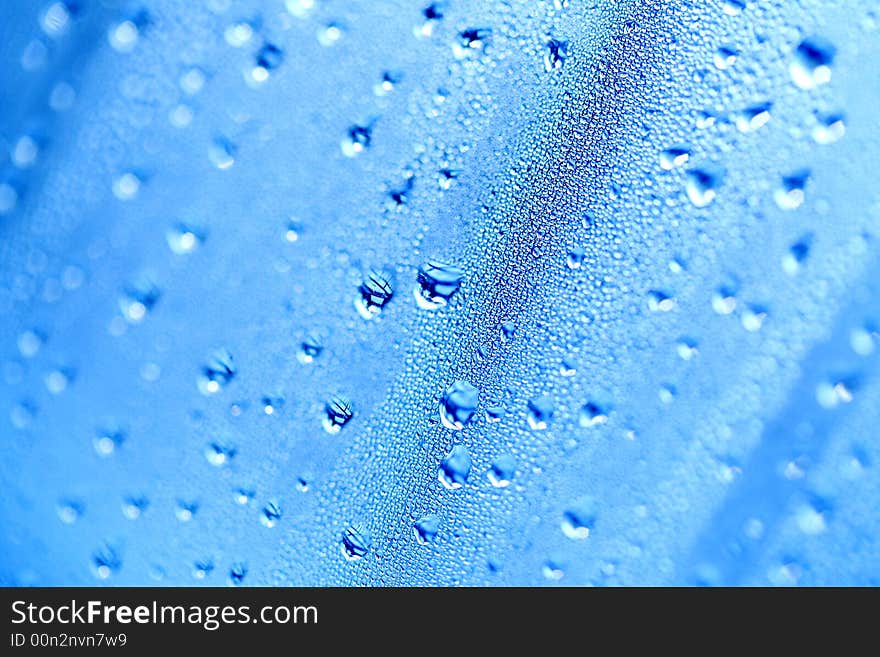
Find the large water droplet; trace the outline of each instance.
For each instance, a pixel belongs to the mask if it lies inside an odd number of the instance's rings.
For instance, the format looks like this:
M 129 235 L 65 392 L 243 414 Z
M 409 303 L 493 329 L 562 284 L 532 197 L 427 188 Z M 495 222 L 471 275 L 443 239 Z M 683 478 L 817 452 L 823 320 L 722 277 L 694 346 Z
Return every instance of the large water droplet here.
M 660 153 L 660 165 L 662 169 L 667 170 L 682 166 L 690 159 L 690 146 L 682 144 L 678 144 L 665 149 Z
M 456 59 L 463 59 L 477 55 L 484 51 L 491 36 L 491 29 L 487 28 L 469 28 L 459 33 L 452 47 L 454 55 Z
M 377 316 L 393 296 L 392 287 L 388 277 L 380 272 L 373 270 L 365 276 L 359 288 L 360 295 L 355 301 L 355 307 L 360 315 L 365 319 L 369 320 Z
M 180 255 L 190 254 L 200 246 L 204 239 L 204 234 L 198 229 L 185 223 L 178 222 L 168 229 L 166 233 L 166 239 L 169 246 L 173 253 Z
M 493 487 L 502 488 L 509 486 L 516 472 L 516 460 L 511 454 L 503 454 L 494 460 L 490 469 L 487 474 L 487 478 Z
M 432 260 L 423 265 L 420 269 L 417 278 L 417 284 L 414 290 L 414 294 L 419 307 L 431 310 L 435 309 L 446 304 L 451 297 L 457 292 L 464 278 L 464 272 L 456 266 L 437 260 Z
M 441 462 L 438 472 L 438 478 L 445 488 L 452 490 L 460 488 L 467 481 L 472 465 L 472 461 L 469 453 L 463 445 L 455 445 Z
M 322 352 L 324 347 L 320 337 L 314 334 L 308 334 L 301 342 L 299 351 L 297 357 L 300 363 L 307 364 L 312 363 Z
M 282 516 L 282 511 L 280 505 L 275 501 L 269 501 L 264 507 L 261 513 L 260 520 L 265 527 L 272 528 L 279 522 Z
M 837 49 L 828 41 L 819 37 L 810 37 L 800 42 L 795 51 L 789 70 L 793 81 L 801 89 L 808 90 L 829 82 L 832 74 L 832 65 Z
M 442 397 L 439 408 L 440 419 L 443 426 L 453 430 L 461 430 L 471 419 L 477 408 L 479 393 L 478 389 L 467 381 L 457 381 L 446 390 Z
M 132 324 L 140 323 L 155 306 L 161 296 L 161 291 L 150 276 L 146 274 L 142 274 L 126 285 L 119 300 L 119 307 L 125 319 Z
M 772 103 L 768 102 L 764 102 L 748 106 L 734 115 L 734 122 L 738 130 L 743 133 L 747 133 L 755 131 L 768 123 L 771 118 Z
M 362 524 L 353 524 L 344 531 L 342 535 L 342 552 L 344 557 L 350 561 L 356 561 L 366 556 L 370 549 L 372 540 L 370 532 Z
M 815 142 L 819 144 L 826 145 L 835 142 L 844 136 L 845 130 L 845 122 L 843 114 L 839 113 L 831 113 L 817 116 L 817 124 L 812 131 L 812 136 Z
M 432 541 L 436 536 L 439 530 L 440 520 L 437 515 L 428 515 L 415 522 L 413 526 L 415 536 L 418 543 L 424 545 Z
M 555 39 L 550 39 L 546 44 L 546 51 L 544 57 L 544 68 L 548 72 L 562 68 L 568 55 L 568 42 Z
M 343 426 L 349 422 L 353 416 L 353 412 L 351 402 L 345 397 L 338 395 L 334 395 L 325 405 L 325 416 L 323 420 L 323 426 L 326 431 L 331 434 L 336 434 L 340 432 Z
M 341 143 L 342 153 L 349 157 L 353 157 L 361 153 L 370 146 L 372 128 L 369 126 L 355 125 L 350 127 Z

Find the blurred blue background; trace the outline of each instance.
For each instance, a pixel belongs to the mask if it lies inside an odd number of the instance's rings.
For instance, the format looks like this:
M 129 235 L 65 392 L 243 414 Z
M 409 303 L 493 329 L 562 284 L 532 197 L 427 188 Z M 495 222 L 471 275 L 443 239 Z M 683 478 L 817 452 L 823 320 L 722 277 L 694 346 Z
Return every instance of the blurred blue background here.
M 877 375 L 880 310 L 880 147 L 876 109 L 880 96 L 880 14 L 873 0 L 776 2 L 748 0 L 482 0 L 345 2 L 341 0 L 9 1 L 0 6 L 0 417 L 0 582 L 7 585 L 876 585 L 880 579 L 880 382 Z

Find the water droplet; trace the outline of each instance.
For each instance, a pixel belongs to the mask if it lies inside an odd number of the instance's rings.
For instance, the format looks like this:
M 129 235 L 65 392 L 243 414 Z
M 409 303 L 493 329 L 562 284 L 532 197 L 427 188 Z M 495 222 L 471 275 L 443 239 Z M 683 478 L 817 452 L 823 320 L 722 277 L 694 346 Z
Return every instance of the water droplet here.
M 460 488 L 466 483 L 472 466 L 472 461 L 469 453 L 463 445 L 455 445 L 447 454 L 441 462 L 438 472 L 438 480 L 442 483 L 445 488 L 452 490 Z
M 229 580 L 230 584 L 237 586 L 241 585 L 248 571 L 246 564 L 240 562 L 236 562 L 230 567 L 229 576 Z
M 810 175 L 809 171 L 804 169 L 783 177 L 781 184 L 774 193 L 774 199 L 780 208 L 786 210 L 793 210 L 801 206 L 804 200 L 804 193 L 805 187 Z
M 594 499 L 588 496 L 584 496 L 575 501 L 571 506 L 564 511 L 561 527 L 564 534 L 570 539 L 581 540 L 588 538 L 595 524 L 598 508 Z
M 746 0 L 724 0 L 722 7 L 724 13 L 729 16 L 735 16 L 741 13 L 746 7 Z
M 75 375 L 74 370 L 67 368 L 60 368 L 50 371 L 45 378 L 45 384 L 48 391 L 52 394 L 56 395 L 62 393 L 74 379 Z
M 123 316 L 130 324 L 139 324 L 155 306 L 162 293 L 150 275 L 142 274 L 127 284 L 124 288 L 118 303 Z
M 190 522 L 198 511 L 198 503 L 190 500 L 178 500 L 175 509 L 175 516 L 179 522 Z
M 362 318 L 369 320 L 379 315 L 384 306 L 390 301 L 393 295 L 392 288 L 389 278 L 381 272 L 372 269 L 364 278 L 359 288 L 360 295 L 355 301 L 355 307 Z
M 197 380 L 197 387 L 202 394 L 207 396 L 215 394 L 223 388 L 235 377 L 237 370 L 232 356 L 228 350 L 224 349 L 218 349 L 211 357 L 205 365 L 201 368 L 201 372 Z
M 445 6 L 445 1 L 443 2 L 434 2 L 425 7 L 422 12 L 424 19 L 423 23 L 413 28 L 415 36 L 421 38 L 428 38 L 432 36 L 435 25 L 443 18 Z
M 845 120 L 843 115 L 839 113 L 831 113 L 817 116 L 818 124 L 812 129 L 812 136 L 815 142 L 822 145 L 834 143 L 844 136 L 845 132 Z
M 226 41 L 230 46 L 238 48 L 243 46 L 249 42 L 253 35 L 254 31 L 253 27 L 248 22 L 241 22 L 227 27 L 224 33 L 224 37 Z
M 456 266 L 437 260 L 430 260 L 420 268 L 414 293 L 418 306 L 423 309 L 432 310 L 445 305 L 448 301 L 458 290 L 464 278 L 464 272 Z
M 346 397 L 335 395 L 325 404 L 325 416 L 323 420 L 323 428 L 331 435 L 338 434 L 345 425 L 350 421 L 353 416 L 353 412 L 350 401 Z
M 118 553 L 112 546 L 105 544 L 93 553 L 92 558 L 92 565 L 98 578 L 105 580 L 118 571 L 121 567 L 122 563 Z
M 560 562 L 555 559 L 548 559 L 544 564 L 542 568 L 542 573 L 547 580 L 558 581 L 564 577 L 564 571 Z
M 872 354 L 875 348 L 875 337 L 878 333 L 869 327 L 861 327 L 852 330 L 850 337 L 850 343 L 851 347 L 855 353 L 861 356 L 868 356 Z
M 792 80 L 801 89 L 808 90 L 829 82 L 832 74 L 831 66 L 836 53 L 836 48 L 828 41 L 819 37 L 810 37 L 800 42 L 795 51 L 794 56 L 789 68 Z
M 319 29 L 317 36 L 318 40 L 321 45 L 326 47 L 335 45 L 344 35 L 344 31 L 341 26 L 335 23 L 331 23 Z
M 756 332 L 762 328 L 763 324 L 767 317 L 768 313 L 763 307 L 757 306 L 749 306 L 742 311 L 741 322 L 744 329 L 750 332 Z
M 689 146 L 682 144 L 678 144 L 670 147 L 662 151 L 660 155 L 660 165 L 663 170 L 670 170 L 682 166 L 689 160 L 691 150 Z
M 276 501 L 269 501 L 262 510 L 260 520 L 263 525 L 268 528 L 274 527 L 282 517 L 282 511 L 279 505 Z
M 794 275 L 798 273 L 803 263 L 809 255 L 812 241 L 812 234 L 807 234 L 791 246 L 782 261 L 783 270 L 790 275 Z
M 428 515 L 415 522 L 413 526 L 416 539 L 420 545 L 425 545 L 431 542 L 436 536 L 439 530 L 440 520 L 437 515 Z
M 587 402 L 581 409 L 579 415 L 579 425 L 582 427 L 591 427 L 603 424 L 607 422 L 608 418 L 607 414 L 600 406 L 593 402 Z
M 209 158 L 211 162 L 217 169 L 224 170 L 230 169 L 234 165 L 237 149 L 236 145 L 224 137 L 216 137 L 212 142 L 208 152 Z
M 648 307 L 651 312 L 669 312 L 675 309 L 677 306 L 676 300 L 666 292 L 659 290 L 651 290 L 648 294 Z
M 371 142 L 371 134 L 372 130 L 371 126 L 355 125 L 350 127 L 341 143 L 342 153 L 348 157 L 353 157 L 361 153 L 369 147 Z
M 811 505 L 805 504 L 798 508 L 795 515 L 798 527 L 804 534 L 811 535 L 817 535 L 825 532 L 827 528 L 825 517 L 822 513 Z
M 311 12 L 315 8 L 316 0 L 286 0 L 285 5 L 288 12 L 292 15 L 298 18 L 306 18 Z
M 695 169 L 688 171 L 687 175 L 686 190 L 687 195 L 692 204 L 699 209 L 707 206 L 715 200 L 717 194 L 717 190 L 721 183 L 724 175 L 723 170 L 716 168 L 707 168 L 705 169 Z
M 555 407 L 555 403 L 552 397 L 546 395 L 542 395 L 533 399 L 528 402 L 528 409 L 527 418 L 529 426 L 534 430 L 546 430 L 552 417 Z
M 715 66 L 720 70 L 725 70 L 733 66 L 739 54 L 739 53 L 736 49 L 729 46 L 718 47 L 715 53 L 713 60 Z
M 117 451 L 125 442 L 127 438 L 127 431 L 122 427 L 116 424 L 110 424 L 98 430 L 93 441 L 94 448 L 99 455 L 106 457 L 111 455 Z
M 205 73 L 200 68 L 190 68 L 180 77 L 179 84 L 184 93 L 191 96 L 200 92 L 206 81 Z
M 15 405 L 10 412 L 10 420 L 17 429 L 24 429 L 31 424 L 37 414 L 37 408 L 32 402 L 26 400 Z
M 561 69 L 568 55 L 568 42 L 555 39 L 550 39 L 546 44 L 546 51 L 544 57 L 544 66 L 547 73 L 556 70 Z
M 236 490 L 234 496 L 236 503 L 243 506 L 249 504 L 250 501 L 254 499 L 256 493 L 251 489 L 242 487 Z
M 130 520 L 136 520 L 145 512 L 149 505 L 149 502 L 147 498 L 143 496 L 128 496 L 123 499 L 122 506 L 123 515 Z
M 0 182 L 0 216 L 11 213 L 16 207 L 18 200 L 18 193 L 14 187 L 10 184 L 5 182 Z
M 323 344 L 319 337 L 314 334 L 308 334 L 301 342 L 299 351 L 297 357 L 300 363 L 307 364 L 312 363 L 323 351 Z
M 24 135 L 18 139 L 12 151 L 11 156 L 12 161 L 15 166 L 21 169 L 27 169 L 34 165 L 37 159 L 39 152 L 39 146 L 35 140 L 30 135 Z
M 119 199 L 125 201 L 133 199 L 139 192 L 141 184 L 140 178 L 135 174 L 131 172 L 125 172 L 113 181 L 113 193 Z
M 467 381 L 455 381 L 445 392 L 442 397 L 439 408 L 440 421 L 446 428 L 454 430 L 461 430 L 471 419 L 477 408 L 479 393 L 478 389 Z
M 734 115 L 734 122 L 738 130 L 743 133 L 753 132 L 767 124 L 771 118 L 772 103 L 768 102 L 763 102 L 746 107 Z
M 73 524 L 82 516 L 84 509 L 83 504 L 76 500 L 65 499 L 60 502 L 57 507 L 57 513 L 60 520 L 65 524 Z
M 373 89 L 376 96 L 384 96 L 394 91 L 395 87 L 399 84 L 402 79 L 402 74 L 396 71 L 384 71 L 380 82 L 375 85 Z
M 52 38 L 56 38 L 62 35 L 68 30 L 71 19 L 71 14 L 70 7 L 64 2 L 59 1 L 51 4 L 43 13 L 41 17 L 40 24 L 44 32 Z
M 460 60 L 477 55 L 485 51 L 492 32 L 490 28 L 469 28 L 459 33 L 452 47 L 455 58 Z
M 511 454 L 503 454 L 494 460 L 490 469 L 487 473 L 487 478 L 492 486 L 498 488 L 504 488 L 510 485 L 516 471 L 516 460 Z
M 356 561 L 366 556 L 370 549 L 372 540 L 370 532 L 362 524 L 354 524 L 346 529 L 342 535 L 341 545 L 343 556 L 349 561 Z
M 205 447 L 204 454 L 209 464 L 216 467 L 222 467 L 228 465 L 238 452 L 234 445 L 217 441 L 212 441 Z
M 132 51 L 136 45 L 139 38 L 139 29 L 137 24 L 131 20 L 125 20 L 113 27 L 108 34 L 108 40 L 113 49 L 121 53 L 127 53 Z
M 209 576 L 214 571 L 214 562 L 210 559 L 203 559 L 196 561 L 193 565 L 193 569 L 192 574 L 195 579 L 202 580 Z
M 728 315 L 734 312 L 737 305 L 737 300 L 734 292 L 730 287 L 722 286 L 713 293 L 711 302 L 713 310 L 720 315 Z
M 18 336 L 17 344 L 19 351 L 24 358 L 33 358 L 39 351 L 45 341 L 45 337 L 39 330 L 31 329 L 23 332 Z
M 196 228 L 185 223 L 177 222 L 166 231 L 166 240 L 172 252 L 179 255 L 184 255 L 189 254 L 196 250 L 204 240 L 204 236 L 203 232 Z

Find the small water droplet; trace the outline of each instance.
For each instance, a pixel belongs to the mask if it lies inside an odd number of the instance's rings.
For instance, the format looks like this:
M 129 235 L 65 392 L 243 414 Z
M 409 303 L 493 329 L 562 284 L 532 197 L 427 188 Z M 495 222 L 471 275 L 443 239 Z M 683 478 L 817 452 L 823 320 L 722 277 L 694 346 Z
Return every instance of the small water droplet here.
M 332 46 L 341 40 L 344 35 L 344 31 L 341 25 L 335 23 L 331 23 L 319 29 L 317 36 L 319 43 L 323 46 L 327 47 Z
M 45 340 L 43 333 L 35 329 L 29 329 L 21 333 L 18 338 L 17 344 L 20 354 L 25 358 L 33 358 L 39 351 Z
M 756 332 L 760 330 L 768 315 L 767 311 L 762 306 L 748 306 L 743 311 L 741 318 L 741 322 L 744 329 L 750 332 Z
M 351 402 L 345 397 L 338 395 L 334 395 L 325 405 L 325 416 L 323 420 L 323 426 L 327 433 L 334 435 L 339 433 L 343 427 L 350 421 L 353 416 L 353 412 Z
M 734 122 L 738 130 L 743 133 L 748 133 L 757 130 L 767 124 L 771 118 L 772 103 L 768 102 L 764 102 L 748 106 L 741 110 L 734 115 Z
M 209 464 L 216 467 L 222 467 L 228 465 L 236 455 L 237 451 L 236 447 L 231 444 L 218 441 L 212 441 L 205 447 L 204 454 Z
M 720 70 L 725 70 L 734 65 L 739 54 L 739 53 L 735 48 L 728 46 L 722 46 L 717 49 L 713 58 L 714 65 Z
M 391 283 L 388 276 L 381 272 L 372 269 L 364 278 L 359 288 L 359 297 L 355 299 L 355 307 L 362 318 L 369 320 L 379 315 L 384 307 L 391 299 L 393 295 Z
M 108 40 L 113 49 L 121 53 L 127 53 L 132 51 L 135 47 L 139 38 L 140 33 L 139 28 L 136 22 L 132 20 L 125 20 L 110 29 L 108 36 Z
M 485 51 L 492 32 L 490 28 L 470 28 L 460 32 L 452 47 L 455 58 L 459 60 L 475 56 Z
M 282 516 L 282 511 L 280 505 L 275 501 L 269 501 L 262 510 L 260 520 L 263 525 L 268 528 L 273 528 L 280 520 Z
M 122 567 L 122 562 L 117 550 L 108 544 L 105 544 L 92 554 L 92 564 L 94 571 L 98 578 L 105 580 L 118 571 Z
M 353 157 L 361 153 L 369 147 L 371 142 L 371 134 L 372 130 L 371 126 L 357 125 L 353 125 L 348 130 L 345 137 L 341 143 L 342 153 L 348 157 Z
M 166 231 L 166 240 L 172 252 L 179 255 L 184 255 L 192 253 L 200 246 L 204 239 L 204 234 L 199 229 L 182 222 L 177 222 Z
M 371 534 L 362 524 L 353 524 L 342 533 L 341 547 L 343 556 L 349 561 L 356 561 L 366 556 L 371 546 Z
M 140 495 L 138 496 L 128 496 L 123 499 L 122 506 L 123 515 L 130 520 L 137 520 L 145 512 L 149 505 L 149 500 L 144 496 Z
M 803 169 L 783 177 L 780 186 L 774 191 L 774 199 L 780 208 L 786 210 L 794 210 L 802 205 L 805 197 L 805 188 L 810 175 L 810 171 Z
M 532 430 L 545 430 L 547 429 L 555 409 L 555 403 L 552 397 L 545 395 L 531 399 L 528 403 L 527 421 Z
M 73 524 L 82 516 L 84 509 L 83 504 L 76 500 L 65 499 L 60 502 L 57 507 L 57 514 L 62 523 L 67 524 Z
M 579 415 L 579 425 L 582 427 L 591 427 L 603 424 L 608 421 L 607 413 L 597 404 L 593 402 L 587 402 L 581 409 Z
M 823 145 L 834 143 L 844 136 L 845 132 L 845 117 L 840 113 L 832 113 L 817 116 L 817 125 L 813 128 L 812 133 L 813 140 L 817 143 Z
M 402 81 L 402 74 L 396 71 L 385 71 L 382 75 L 380 82 L 375 85 L 373 89 L 375 95 L 380 96 L 384 96 L 389 94 L 394 91 L 395 87 Z
M 198 503 L 190 500 L 178 500 L 175 509 L 175 516 L 179 522 L 190 522 L 198 511 Z
M 660 290 L 652 290 L 648 292 L 648 309 L 652 312 L 669 312 L 673 310 L 677 307 L 677 303 L 673 297 L 667 292 Z
M 793 81 L 801 89 L 808 90 L 829 82 L 832 74 L 832 65 L 837 49 L 828 41 L 819 37 L 810 37 L 800 42 L 795 51 L 789 70 Z
M 96 433 L 93 443 L 95 449 L 98 454 L 105 457 L 109 456 L 116 452 L 126 441 L 127 437 L 127 432 L 124 428 L 117 424 L 110 424 L 99 429 Z
M 466 483 L 472 466 L 472 461 L 469 453 L 463 445 L 455 445 L 447 454 L 441 462 L 438 472 L 438 479 L 444 487 L 450 490 L 461 488 L 464 483 Z
M 687 174 L 686 192 L 689 199 L 694 206 L 698 208 L 703 208 L 712 203 L 715 199 L 717 194 L 717 190 L 723 179 L 724 171 L 718 168 L 691 169 Z
M 568 268 L 574 270 L 579 269 L 582 267 L 585 255 L 585 251 L 582 247 L 576 246 L 570 248 L 567 253 L 566 264 Z
M 234 165 L 237 149 L 236 145 L 226 138 L 221 136 L 215 138 L 212 142 L 209 148 L 208 155 L 211 162 L 217 169 L 224 170 L 230 169 Z
M 568 55 L 568 42 L 555 39 L 550 39 L 546 44 L 546 51 L 544 57 L 544 68 L 548 72 L 562 68 Z
M 141 184 L 140 178 L 135 174 L 127 171 L 114 180 L 112 188 L 115 196 L 119 199 L 125 201 L 133 199 L 139 192 Z
M 420 545 L 425 545 L 431 542 L 436 536 L 439 530 L 440 520 L 437 515 L 429 515 L 423 517 L 414 523 L 413 527 L 415 536 L 417 541 Z
M 790 275 L 796 275 L 804 262 L 808 257 L 811 249 L 812 241 L 812 235 L 808 234 L 803 237 L 793 244 L 783 258 L 782 263 L 783 270 Z
M 713 293 L 711 301 L 713 310 L 720 315 L 729 315 L 736 309 L 737 303 L 735 292 L 730 287 L 722 286 Z
M 588 538 L 595 524 L 598 508 L 594 499 L 588 496 L 585 496 L 578 499 L 564 511 L 561 527 L 562 531 L 568 538 L 576 540 L 582 540 Z
M 746 7 L 746 0 L 724 0 L 722 7 L 724 14 L 731 16 L 735 16 L 741 13 Z
M 229 351 L 224 348 L 216 351 L 202 368 L 199 376 L 197 380 L 197 387 L 202 394 L 207 396 L 215 394 L 225 387 L 235 376 L 237 371 L 233 358 Z
M 660 153 L 660 165 L 663 170 L 670 170 L 682 166 L 689 161 L 691 149 L 689 145 L 679 144 L 665 149 Z
M 199 559 L 193 565 L 193 569 L 192 574 L 195 579 L 202 580 L 208 577 L 214 571 L 214 562 L 210 559 Z
M 320 337 L 311 333 L 304 338 L 300 344 L 300 348 L 297 357 L 300 363 L 305 364 L 312 363 L 322 352 L 324 348 Z
M 478 406 L 479 390 L 467 381 L 460 380 L 452 384 L 444 393 L 440 402 L 439 411 L 441 423 L 447 428 L 453 430 L 461 430 L 470 421 Z
M 130 324 L 138 324 L 152 311 L 161 296 L 161 291 L 150 275 L 142 274 L 127 284 L 124 288 L 118 303 L 123 316 Z
M 498 488 L 505 488 L 509 486 L 515 475 L 516 469 L 516 460 L 511 454 L 503 454 L 494 460 L 490 469 L 487 473 L 487 478 L 492 486 Z
M 415 298 L 419 307 L 424 309 L 431 310 L 444 306 L 458 290 L 464 278 L 464 272 L 456 266 L 437 260 L 430 260 L 420 268 L 417 278 L 417 284 L 414 290 Z
M 229 581 L 231 585 L 237 586 L 241 585 L 248 571 L 246 564 L 242 562 L 236 562 L 230 567 L 229 576 Z

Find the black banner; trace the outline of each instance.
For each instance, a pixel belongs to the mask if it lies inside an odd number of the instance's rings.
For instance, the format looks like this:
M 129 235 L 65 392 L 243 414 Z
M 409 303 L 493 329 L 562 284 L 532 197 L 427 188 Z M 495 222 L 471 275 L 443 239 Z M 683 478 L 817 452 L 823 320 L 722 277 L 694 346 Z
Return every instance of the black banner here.
M 153 648 L 245 649 L 263 646 L 300 646 L 303 640 L 329 641 L 326 646 L 361 653 L 395 644 L 419 654 L 432 645 L 441 650 L 472 646 L 471 636 L 491 646 L 516 645 L 523 637 L 550 642 L 546 645 L 590 646 L 610 641 L 618 648 L 640 644 L 645 638 L 709 642 L 706 648 L 746 637 L 788 636 L 788 640 L 804 640 L 821 628 L 826 633 L 841 631 L 853 641 L 868 628 L 847 611 L 877 602 L 877 590 L 668 589 L 378 589 L 269 588 L 2 588 L 4 633 L 0 655 L 32 650 L 141 650 Z M 804 636 L 791 636 L 792 628 L 801 628 Z

